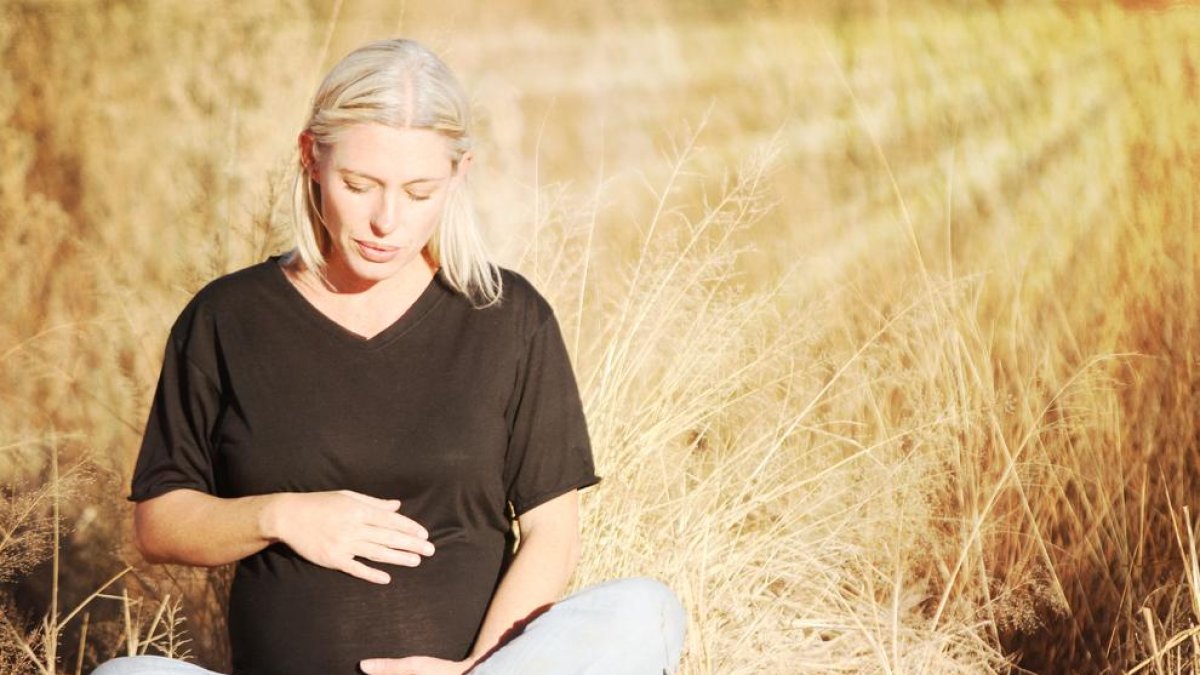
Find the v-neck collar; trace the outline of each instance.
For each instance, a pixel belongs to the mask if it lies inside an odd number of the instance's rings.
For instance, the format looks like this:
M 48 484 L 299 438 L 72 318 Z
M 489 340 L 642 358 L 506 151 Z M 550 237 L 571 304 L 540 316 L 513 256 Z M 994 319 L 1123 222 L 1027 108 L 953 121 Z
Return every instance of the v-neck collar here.
M 301 314 L 338 341 L 358 348 L 375 349 L 389 343 L 415 326 L 452 290 L 444 278 L 440 266 L 430 281 L 410 307 L 391 324 L 373 336 L 369 338 L 350 330 L 321 311 L 287 278 L 285 271 L 279 262 L 282 254 L 270 255 L 267 262 L 271 268 L 270 276 L 285 287 L 284 295 L 290 303 L 299 308 Z

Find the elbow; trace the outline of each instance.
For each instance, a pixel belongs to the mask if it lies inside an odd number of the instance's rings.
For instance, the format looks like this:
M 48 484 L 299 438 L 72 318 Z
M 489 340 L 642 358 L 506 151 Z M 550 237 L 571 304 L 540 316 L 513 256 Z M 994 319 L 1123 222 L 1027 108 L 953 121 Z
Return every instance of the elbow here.
M 524 554 L 541 559 L 554 568 L 560 569 L 566 578 L 570 579 L 581 558 L 581 540 L 578 532 L 563 528 L 563 530 L 550 532 L 543 531 L 522 535 L 522 540 L 517 550 L 517 556 Z
M 156 535 L 157 531 L 154 520 L 153 506 L 146 502 L 140 502 L 134 507 L 133 522 L 133 542 L 136 549 L 147 563 L 158 564 L 170 562 L 169 558 L 162 549 L 159 539 Z
M 572 574 L 580 562 L 582 553 L 581 538 L 578 531 L 574 531 L 568 537 L 568 542 L 566 554 L 566 570 L 568 577 Z
M 560 560 L 564 577 L 570 580 L 581 559 L 582 552 L 581 539 L 578 532 L 568 530 L 555 537 Z

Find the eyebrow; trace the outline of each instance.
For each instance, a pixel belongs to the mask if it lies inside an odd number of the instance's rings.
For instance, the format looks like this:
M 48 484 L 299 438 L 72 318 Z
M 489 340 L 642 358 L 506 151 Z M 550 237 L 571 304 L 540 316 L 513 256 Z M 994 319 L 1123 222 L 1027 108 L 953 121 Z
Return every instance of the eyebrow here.
M 372 181 L 383 186 L 384 182 L 380 179 L 364 173 L 350 169 L 345 168 L 341 168 L 337 170 L 344 175 L 351 175 Z M 405 186 L 409 186 L 421 183 L 427 183 L 436 182 L 444 179 L 446 177 L 422 177 L 413 179 L 402 184 Z

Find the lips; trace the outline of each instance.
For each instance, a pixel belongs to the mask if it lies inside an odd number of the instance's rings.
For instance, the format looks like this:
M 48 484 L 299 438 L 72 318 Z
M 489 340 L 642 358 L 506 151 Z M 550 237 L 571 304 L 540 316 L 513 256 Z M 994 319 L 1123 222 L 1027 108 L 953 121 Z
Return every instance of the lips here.
M 360 240 L 355 240 L 362 246 L 381 252 L 391 252 L 397 250 L 398 247 L 384 245 Z
M 400 248 L 396 247 L 386 247 L 376 244 L 355 240 L 362 257 L 370 262 L 379 263 L 386 263 L 392 260 L 399 254 Z

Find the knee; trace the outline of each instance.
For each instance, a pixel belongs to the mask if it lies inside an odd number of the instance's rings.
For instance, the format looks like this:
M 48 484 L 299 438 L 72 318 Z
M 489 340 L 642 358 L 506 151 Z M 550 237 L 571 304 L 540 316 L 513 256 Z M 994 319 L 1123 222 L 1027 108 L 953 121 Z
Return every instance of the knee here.
M 616 579 L 616 583 L 631 604 L 638 605 L 651 609 L 668 612 L 675 615 L 682 615 L 684 611 L 681 601 L 669 586 L 654 578 L 645 576 Z
M 140 655 L 115 658 L 100 664 L 90 675 L 161 675 L 165 673 L 175 673 L 179 675 L 214 675 L 209 671 L 189 663 L 170 658 L 153 655 Z
M 118 657 L 105 662 L 92 671 L 91 675 L 127 675 L 141 671 L 137 657 Z
M 682 603 L 672 589 L 662 582 L 651 577 L 642 576 L 618 579 L 609 582 L 609 591 L 613 594 L 620 621 L 630 630 L 642 634 L 661 631 L 669 643 L 681 644 L 686 630 L 686 612 Z

